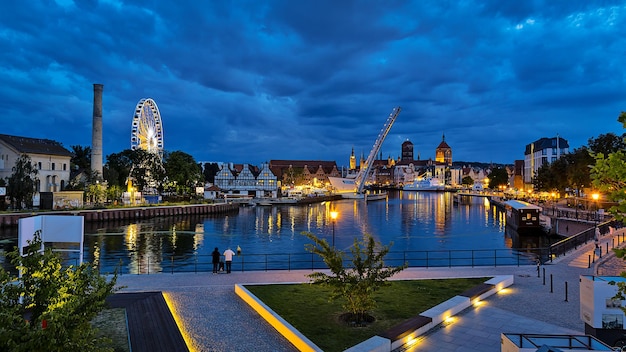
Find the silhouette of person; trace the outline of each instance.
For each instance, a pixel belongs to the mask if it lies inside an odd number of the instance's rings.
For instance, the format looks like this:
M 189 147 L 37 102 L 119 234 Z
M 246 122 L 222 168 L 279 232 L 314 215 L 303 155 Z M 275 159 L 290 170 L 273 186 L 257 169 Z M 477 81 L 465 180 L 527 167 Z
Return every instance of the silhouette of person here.
M 218 247 L 215 247 L 214 251 L 212 253 L 212 259 L 213 269 L 213 273 L 218 273 L 219 266 L 221 255 L 218 249 Z
M 225 258 L 226 270 L 226 271 L 229 275 L 231 272 L 232 259 L 235 254 L 235 252 L 230 249 L 230 247 L 227 248 L 227 249 L 223 254 Z

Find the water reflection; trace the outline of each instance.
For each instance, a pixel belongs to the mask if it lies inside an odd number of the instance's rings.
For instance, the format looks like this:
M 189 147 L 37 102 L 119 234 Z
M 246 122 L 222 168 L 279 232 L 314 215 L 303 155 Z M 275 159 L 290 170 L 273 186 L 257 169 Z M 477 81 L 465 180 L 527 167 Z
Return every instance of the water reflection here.
M 173 257 L 184 258 L 186 265 L 194 268 L 209 256 L 215 246 L 222 252 L 228 247 L 234 249 L 239 245 L 246 255 L 258 254 L 278 256 L 286 254 L 304 253 L 304 246 L 308 241 L 302 232 L 310 232 L 331 242 L 333 233 L 333 222 L 329 212 L 336 211 L 340 214 L 335 221 L 335 246 L 346 251 L 361 234 L 368 233 L 383 244 L 393 243 L 391 251 L 414 251 L 508 249 L 516 246 L 520 243 L 512 236 L 505 235 L 505 214 L 494 206 L 485 198 L 476 198 L 455 204 L 451 193 L 400 192 L 391 193 L 387 201 L 344 200 L 299 206 L 261 206 L 240 208 L 239 214 L 221 215 L 194 215 L 165 217 L 136 222 L 124 220 L 85 224 L 85 260 L 111 268 L 118 262 L 127 268 L 125 272 L 139 273 L 161 271 L 170 266 Z

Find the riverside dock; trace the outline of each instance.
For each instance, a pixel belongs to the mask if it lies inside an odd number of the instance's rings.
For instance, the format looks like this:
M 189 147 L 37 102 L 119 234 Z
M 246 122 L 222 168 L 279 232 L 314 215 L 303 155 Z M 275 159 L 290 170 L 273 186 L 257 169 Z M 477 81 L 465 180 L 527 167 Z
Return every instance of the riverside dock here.
M 212 204 L 199 204 L 177 205 L 165 206 L 167 205 L 135 207 L 128 207 L 105 209 L 94 209 L 51 211 L 38 211 L 7 213 L 0 214 L 0 227 L 9 227 L 18 225 L 19 219 L 39 215 L 53 215 L 84 216 L 86 222 L 130 219 L 131 220 L 138 220 L 151 218 L 159 216 L 218 214 L 233 212 L 237 212 L 239 208 L 239 204 L 233 203 L 216 203 Z

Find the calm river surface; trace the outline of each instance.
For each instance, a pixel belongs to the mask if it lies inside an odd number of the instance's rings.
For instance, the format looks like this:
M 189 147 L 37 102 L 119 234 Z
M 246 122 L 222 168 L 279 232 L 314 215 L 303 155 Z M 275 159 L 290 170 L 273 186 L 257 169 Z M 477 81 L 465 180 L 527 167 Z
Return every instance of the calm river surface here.
M 234 250 L 239 246 L 244 254 L 238 258 L 249 263 L 258 262 L 252 270 L 273 269 L 267 261 L 277 260 L 281 262 L 278 268 L 296 268 L 292 261 L 303 260 L 310 263 L 303 246 L 311 241 L 301 234 L 304 230 L 325 239 L 340 249 L 348 249 L 361 234 L 367 233 L 383 244 L 392 244 L 391 252 L 402 252 L 405 259 L 407 252 L 419 252 L 446 253 L 459 250 L 499 252 L 498 256 L 515 257 L 517 251 L 512 248 L 537 246 L 531 242 L 521 244 L 505 231 L 505 213 L 497 209 L 485 198 L 476 197 L 467 204 L 454 204 L 452 193 L 410 192 L 392 191 L 387 201 L 344 200 L 296 206 L 287 205 L 243 207 L 236 213 L 228 215 L 163 217 L 139 222 L 113 221 L 102 223 L 85 223 L 84 259 L 109 270 L 122 261 L 123 272 L 166 272 L 181 265 L 186 266 L 187 270 L 207 270 L 211 252 L 217 246 L 222 253 L 228 246 Z M 17 238 L 17 229 L 12 229 L 10 234 L 4 233 L 3 238 Z M 337 211 L 339 215 L 333 224 L 330 211 Z M 12 245 L 5 240 L 4 249 L 8 250 Z M 238 270 L 238 264 L 235 259 L 232 270 Z

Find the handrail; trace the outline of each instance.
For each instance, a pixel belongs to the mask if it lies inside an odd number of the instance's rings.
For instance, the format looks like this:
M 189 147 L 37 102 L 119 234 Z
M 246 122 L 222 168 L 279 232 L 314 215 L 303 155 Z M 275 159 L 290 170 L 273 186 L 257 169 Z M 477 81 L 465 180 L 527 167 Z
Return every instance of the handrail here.
M 595 227 L 590 227 L 590 228 L 580 232 L 574 235 L 557 242 L 553 244 L 549 247 L 549 252 L 551 257 L 557 257 L 566 254 L 568 251 L 579 248 L 578 247 L 587 243 L 590 241 L 595 239 Z M 615 220 L 610 220 L 596 225 L 599 229 L 601 233 L 609 233 L 609 227 L 616 227 L 617 223 Z
M 485 267 L 534 265 L 539 252 L 535 251 L 504 249 L 475 249 L 471 250 L 410 251 L 390 251 L 385 258 L 385 264 L 389 266 L 399 266 L 406 263 L 409 267 L 431 268 L 436 267 Z M 160 257 L 146 256 L 134 261 L 125 256 L 100 260 L 96 264 L 100 272 L 104 274 L 111 273 L 117 268 L 119 274 L 143 274 L 189 272 L 207 272 L 212 271 L 212 256 L 203 254 L 181 255 L 164 254 Z M 232 271 L 315 270 L 329 269 L 318 255 L 308 252 L 300 253 L 274 254 L 261 254 L 247 253 L 233 257 Z M 347 255 L 343 265 L 351 265 L 350 259 Z M 548 249 L 541 249 L 544 253 Z

